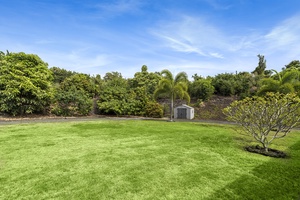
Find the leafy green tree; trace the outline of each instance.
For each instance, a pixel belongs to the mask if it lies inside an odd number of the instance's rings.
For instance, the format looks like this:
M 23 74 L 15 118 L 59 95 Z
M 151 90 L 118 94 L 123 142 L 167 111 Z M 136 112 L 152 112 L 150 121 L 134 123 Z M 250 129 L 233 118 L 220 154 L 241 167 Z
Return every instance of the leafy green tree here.
M 215 93 L 219 95 L 226 96 L 234 95 L 235 93 L 235 86 L 236 84 L 235 79 L 235 75 L 233 74 L 227 73 L 223 73 L 225 74 L 219 74 L 214 77 L 212 81 L 212 85 L 213 85 L 215 89 Z
M 91 96 L 93 96 L 95 98 L 99 97 L 101 89 L 102 83 L 103 85 L 103 80 L 102 80 L 100 75 L 98 74 L 95 76 L 90 77 L 91 93 L 90 97 Z
M 155 108 L 154 113 L 158 110 L 153 106 L 148 106 L 146 111 L 146 106 L 153 101 L 151 94 L 150 96 L 151 87 L 156 84 L 155 82 L 157 74 L 147 72 L 147 68 L 144 64 L 141 71 L 136 73 L 134 78 L 128 80 L 124 79 L 120 73 L 116 72 L 110 72 L 105 75 L 103 79 L 104 81 L 101 87 L 101 92 L 99 98 L 97 102 L 99 114 L 124 115 L 137 115 L 142 116 L 146 115 L 150 108 Z
M 256 92 L 256 88 L 255 77 L 254 77 L 248 72 L 240 72 L 236 74 L 234 80 L 235 78 L 235 94 L 241 97 L 242 98 L 250 96 L 254 96 L 252 95 Z
M 135 73 L 134 78 L 128 80 L 129 82 L 129 87 L 132 88 L 139 88 L 144 87 L 145 89 L 146 94 L 150 99 L 153 94 L 157 86 L 159 81 L 161 78 L 159 74 L 147 71 L 148 69 L 146 65 L 143 65 L 140 72 Z
M 72 86 L 66 90 L 64 90 L 60 88 L 58 88 L 55 94 L 55 102 L 52 106 L 52 108 L 51 112 L 56 115 L 61 116 L 75 116 L 88 115 L 91 110 L 92 104 L 91 100 L 87 94 L 87 93 L 80 89 L 78 89 L 74 86 Z
M 224 113 L 229 121 L 237 122 L 243 129 L 247 133 L 254 137 L 255 140 L 262 144 L 265 151 L 268 152 L 269 146 L 274 139 L 285 137 L 289 133 L 292 128 L 300 122 L 300 115 L 299 111 L 300 107 L 300 98 L 293 94 L 287 94 L 287 95 L 276 93 L 267 93 L 264 97 L 259 97 L 255 96 L 251 98 L 248 97 L 240 101 L 235 101 L 228 107 L 224 109 Z
M 74 87 L 78 90 L 82 90 L 87 93 L 90 97 L 93 97 L 94 95 L 94 88 L 92 80 L 91 82 L 91 78 L 89 75 L 80 73 L 78 73 L 66 78 L 60 85 L 60 87 L 64 90 L 69 90 L 69 88 Z
M 143 65 L 140 72 L 135 73 L 134 77 L 130 79 L 128 79 L 129 90 L 133 90 L 136 95 L 136 99 L 138 103 L 139 113 L 139 115 L 147 115 L 147 111 L 148 113 L 150 108 L 154 108 L 153 113 L 156 110 L 154 106 L 146 108 L 146 106 L 150 103 L 154 101 L 153 96 L 153 94 L 156 88 L 158 83 L 161 78 L 159 74 L 158 73 L 148 72 L 148 69 L 146 65 Z M 149 114 L 148 117 L 150 117 Z
M 137 95 L 133 90 L 129 88 L 127 80 L 123 78 L 121 74 L 117 72 L 109 72 L 103 77 L 104 81 L 101 87 L 101 92 L 99 98 L 97 102 L 98 108 L 100 114 L 123 115 L 141 115 L 141 103 L 138 99 Z
M 4 54 L 2 51 L 0 54 L 0 111 L 3 112 L 14 115 L 19 115 L 33 113 L 42 113 L 46 112 L 49 107 L 51 100 L 52 95 L 51 84 L 53 78 L 51 72 L 48 68 L 48 64 L 44 62 L 36 55 L 30 54 L 26 54 L 22 52 L 18 53 L 10 53 Z
M 75 74 L 76 74 L 76 72 L 68 71 L 68 70 L 57 67 L 51 67 L 50 69 L 53 75 L 53 82 L 58 84 L 62 83 L 65 79 Z
M 161 72 L 162 78 L 159 82 L 157 88 L 154 92 L 154 97 L 156 98 L 160 96 L 167 97 L 170 99 L 170 121 L 173 121 L 173 114 L 174 100 L 178 97 L 181 99 L 185 99 L 189 102 L 190 101 L 190 97 L 187 91 L 188 89 L 188 78 L 186 73 L 182 72 L 178 73 L 174 78 L 173 74 L 170 71 L 165 69 Z
M 235 74 L 231 73 L 225 73 L 216 75 L 212 80 L 212 85 L 214 86 L 215 90 L 215 94 L 225 96 L 237 95 L 242 97 L 249 96 L 253 93 L 252 91 L 255 87 L 256 86 L 255 81 L 255 77 L 253 77 L 250 73 L 246 72 L 240 72 Z
M 200 99 L 204 101 L 208 100 L 213 94 L 215 90 L 211 83 L 211 79 L 197 79 L 191 83 L 189 87 L 190 95 L 193 98 Z
M 95 95 L 99 93 L 99 89 L 97 85 L 96 78 L 93 78 L 86 74 L 80 73 L 73 73 L 72 75 L 65 77 L 63 81 L 58 85 L 56 85 L 56 90 L 53 108 L 52 113 L 59 115 L 67 116 L 76 115 L 86 115 L 90 113 L 92 106 L 92 99 Z

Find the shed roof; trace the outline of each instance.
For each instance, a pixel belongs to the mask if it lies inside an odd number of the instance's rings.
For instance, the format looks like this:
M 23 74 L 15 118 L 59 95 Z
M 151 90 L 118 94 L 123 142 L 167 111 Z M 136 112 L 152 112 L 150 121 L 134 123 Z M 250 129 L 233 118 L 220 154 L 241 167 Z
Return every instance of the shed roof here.
M 193 107 L 191 107 L 185 104 L 180 105 L 182 106 L 178 106 L 175 108 L 185 107 L 191 109 L 193 109 Z

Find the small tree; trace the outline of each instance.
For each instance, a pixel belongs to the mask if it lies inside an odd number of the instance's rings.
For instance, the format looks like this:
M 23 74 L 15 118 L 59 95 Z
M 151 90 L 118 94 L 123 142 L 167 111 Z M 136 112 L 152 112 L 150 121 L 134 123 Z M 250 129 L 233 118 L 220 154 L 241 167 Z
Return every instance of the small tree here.
M 248 133 L 254 137 L 259 143 L 261 143 L 265 151 L 268 152 L 268 148 L 271 142 L 275 139 L 285 137 L 290 131 L 300 120 L 299 109 L 300 111 L 300 98 L 293 94 L 268 93 L 263 97 L 259 97 L 255 96 L 251 98 L 246 98 L 240 101 L 235 101 L 228 107 L 224 109 L 224 113 L 229 121 L 235 122 L 241 125 L 244 131 Z

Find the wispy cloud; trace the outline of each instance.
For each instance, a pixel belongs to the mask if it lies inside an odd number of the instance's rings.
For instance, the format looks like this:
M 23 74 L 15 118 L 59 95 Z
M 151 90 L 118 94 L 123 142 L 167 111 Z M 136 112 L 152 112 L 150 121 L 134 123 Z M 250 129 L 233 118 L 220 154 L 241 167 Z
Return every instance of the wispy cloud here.
M 296 53 L 299 57 L 300 55 L 300 25 L 299 20 L 300 22 L 300 15 L 296 15 L 286 20 L 279 24 L 275 27 L 267 34 L 266 34 L 264 38 L 269 51 L 276 51 L 280 50 L 282 51 L 286 51 L 290 53 L 295 54 Z
M 229 47 L 229 44 L 225 43 L 227 42 L 222 32 L 215 27 L 207 23 L 203 20 L 199 18 L 195 18 L 188 16 L 184 16 L 179 20 L 171 22 L 166 22 L 162 23 L 157 27 L 153 28 L 151 31 L 152 34 L 161 39 L 165 46 L 179 52 L 191 53 L 195 53 L 201 56 L 208 57 L 223 58 L 222 52 L 219 50 L 225 47 Z

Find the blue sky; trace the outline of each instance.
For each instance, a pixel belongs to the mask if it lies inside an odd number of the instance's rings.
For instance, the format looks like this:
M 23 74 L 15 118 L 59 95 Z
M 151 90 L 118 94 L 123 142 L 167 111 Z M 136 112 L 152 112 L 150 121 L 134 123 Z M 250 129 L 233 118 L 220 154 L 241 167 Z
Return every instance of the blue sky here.
M 267 61 L 267 68 L 279 70 L 293 60 L 300 60 L 300 0 L 295 0 L 11 0 L 0 2 L 0 50 L 3 51 L 32 53 L 40 56 L 50 67 L 54 66 L 88 74 L 99 74 L 103 76 L 106 72 L 117 71 L 127 78 L 133 77 L 135 72 L 140 71 L 142 65 L 148 65 L 148 71 L 154 72 L 168 69 L 175 74 L 183 70 L 188 73 L 189 77 L 196 73 L 203 76 L 214 75 L 227 72 L 232 73 L 244 71 L 252 72 L 258 64 L 258 54 L 264 55 Z

